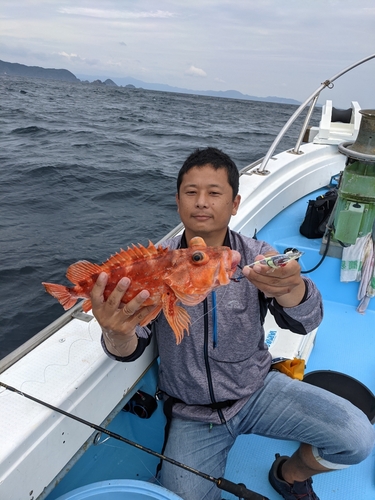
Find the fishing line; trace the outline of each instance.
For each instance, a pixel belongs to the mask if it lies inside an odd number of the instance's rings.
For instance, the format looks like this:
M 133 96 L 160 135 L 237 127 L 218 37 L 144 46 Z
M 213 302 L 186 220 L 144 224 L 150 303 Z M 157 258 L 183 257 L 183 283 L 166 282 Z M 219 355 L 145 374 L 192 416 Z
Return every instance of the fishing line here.
M 225 290 L 223 292 L 222 296 L 218 302 L 215 301 L 215 299 L 214 299 L 215 303 L 211 308 L 207 310 L 207 312 L 198 317 L 198 318 L 189 325 L 192 326 L 205 316 L 210 313 L 214 311 L 213 310 L 217 308 L 219 304 L 220 304 L 224 301 L 228 288 L 227 288 L 230 283 L 227 283 L 229 284 L 219 288 L 224 288 L 225 286 Z
M 118 450 L 122 451 L 124 449 L 120 442 L 115 441 L 111 440 L 110 436 L 104 437 L 106 438 L 101 439 L 101 435 L 98 439 L 94 439 L 94 443 L 97 448 L 102 445 L 107 448 L 111 450 Z M 151 470 L 148 465 L 146 461 L 144 461 L 139 455 L 136 459 L 149 474 L 150 478 L 148 481 L 154 484 L 158 484 L 161 486 L 163 486 L 160 481 L 155 474 L 155 470 Z M 97 436 L 100 434 L 98 432 Z M 132 465 L 134 466 L 136 462 Z
M 37 380 L 34 378 L 27 379 L 22 382 L 20 389 L 22 393 L 22 387 L 26 384 L 31 382 L 40 383 L 47 383 L 46 374 L 47 370 L 52 367 L 67 367 L 70 363 L 71 352 L 73 345 L 79 342 L 88 342 L 92 343 L 95 341 L 93 336 L 92 329 L 94 322 L 90 321 L 88 324 L 88 333 L 89 337 L 83 337 L 77 338 L 70 343 L 66 357 L 66 361 L 50 363 L 45 366 L 42 376 L 43 376 L 42 380 Z M 67 340 L 64 338 L 60 338 L 58 342 L 64 342 Z
M 104 439 L 105 440 L 100 441 L 97 443 L 96 444 L 100 446 L 101 445 L 105 444 L 110 438 L 109 436 Z M 108 446 L 112 446 L 110 445 L 105 445 Z M 114 448 L 116 448 L 115 446 Z
M 237 484 L 230 481 L 222 477 L 216 478 L 203 472 L 197 470 L 187 465 L 170 458 L 164 455 L 128 439 L 105 428 L 88 421 L 84 419 L 52 405 L 44 401 L 19 390 L 0 381 L 0 385 L 6 389 L 63 415 L 79 422 L 113 438 L 159 458 L 209 481 L 215 483 L 218 488 L 227 492 L 232 493 L 241 499 L 248 500 L 269 500 L 269 499 L 257 493 L 247 489 L 245 485 L 241 483 Z

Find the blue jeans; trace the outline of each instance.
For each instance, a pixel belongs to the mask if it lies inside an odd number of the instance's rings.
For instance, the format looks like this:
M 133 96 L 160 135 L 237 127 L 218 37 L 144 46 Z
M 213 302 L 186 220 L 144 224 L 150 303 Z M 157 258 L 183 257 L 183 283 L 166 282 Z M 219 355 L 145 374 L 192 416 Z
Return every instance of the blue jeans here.
M 209 424 L 177 418 L 173 418 L 165 451 L 165 455 L 217 478 L 224 476 L 227 457 L 236 437 L 242 434 L 255 434 L 280 439 L 286 439 L 311 444 L 320 463 L 328 468 L 337 469 L 361 462 L 370 454 L 375 441 L 375 431 L 365 414 L 346 400 L 314 386 L 288 377 L 276 371 L 271 371 L 266 378 L 264 387 L 254 393 L 247 403 L 234 417 L 224 424 L 210 426 Z M 163 486 L 187 500 L 220 500 L 221 492 L 215 484 L 164 461 L 160 479 Z

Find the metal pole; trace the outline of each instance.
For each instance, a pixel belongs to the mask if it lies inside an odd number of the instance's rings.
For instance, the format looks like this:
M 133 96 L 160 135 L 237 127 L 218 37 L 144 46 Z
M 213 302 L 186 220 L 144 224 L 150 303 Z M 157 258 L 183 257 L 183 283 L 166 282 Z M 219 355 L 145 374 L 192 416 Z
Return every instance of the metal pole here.
M 315 92 L 304 101 L 290 118 L 279 133 L 266 154 L 260 167 L 258 170 L 259 174 L 263 172 L 269 160 L 272 156 L 275 150 L 281 139 L 296 119 L 299 116 L 310 101 L 320 94 L 320 93 L 325 87 L 329 87 L 334 81 L 349 71 L 369 60 L 375 58 L 375 53 L 353 64 L 332 77 L 321 84 Z
M 296 144 L 292 152 L 295 154 L 299 154 L 299 150 L 306 130 L 310 120 L 312 113 L 314 109 L 319 96 L 319 95 L 320 94 L 316 95 L 313 101 L 310 106 L 309 110 L 307 114 L 302 128 Z

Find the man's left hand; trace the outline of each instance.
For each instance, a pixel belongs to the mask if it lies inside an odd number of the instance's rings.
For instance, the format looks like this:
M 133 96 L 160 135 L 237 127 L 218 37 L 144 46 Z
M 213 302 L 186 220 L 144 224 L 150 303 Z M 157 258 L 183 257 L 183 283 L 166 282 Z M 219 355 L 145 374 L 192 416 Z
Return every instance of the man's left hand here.
M 274 297 L 282 307 L 293 307 L 299 304 L 303 299 L 305 292 L 305 283 L 300 274 L 301 269 L 297 261 L 291 260 L 285 266 L 277 268 L 270 268 L 268 265 L 256 264 L 252 267 L 248 266 L 244 266 L 243 273 L 249 281 L 253 284 L 268 297 Z M 255 260 L 260 261 L 266 257 L 263 255 L 258 255 Z M 267 257 L 272 256 L 267 254 Z

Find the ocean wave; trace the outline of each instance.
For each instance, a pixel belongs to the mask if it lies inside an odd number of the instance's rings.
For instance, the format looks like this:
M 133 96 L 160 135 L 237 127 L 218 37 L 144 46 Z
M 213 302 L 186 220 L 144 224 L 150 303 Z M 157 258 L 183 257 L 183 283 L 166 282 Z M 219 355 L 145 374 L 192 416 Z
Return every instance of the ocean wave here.
M 36 126 L 30 126 L 26 127 L 22 127 L 14 129 L 10 132 L 13 134 L 21 135 L 32 134 L 44 133 L 48 133 L 49 131 L 44 128 Z

